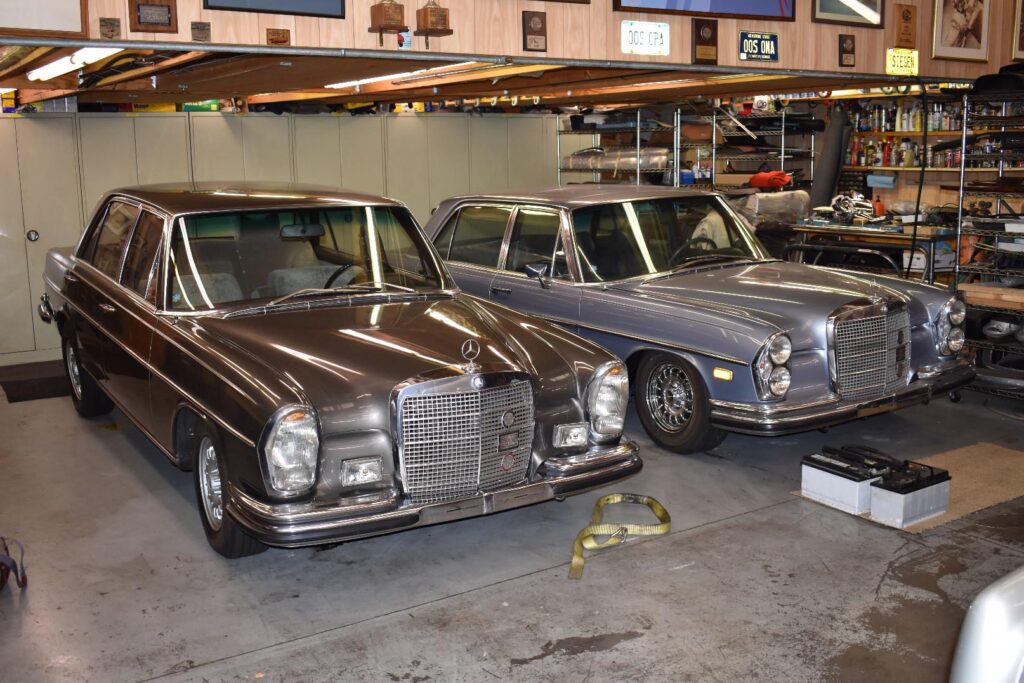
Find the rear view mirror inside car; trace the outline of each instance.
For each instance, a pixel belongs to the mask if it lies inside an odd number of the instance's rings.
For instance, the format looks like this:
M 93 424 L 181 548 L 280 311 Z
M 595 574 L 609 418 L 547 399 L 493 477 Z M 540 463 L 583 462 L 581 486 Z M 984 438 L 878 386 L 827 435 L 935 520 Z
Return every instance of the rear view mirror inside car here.
M 282 226 L 280 232 L 281 238 L 304 238 L 323 237 L 325 233 L 324 227 L 318 223 L 310 224 L 291 224 Z

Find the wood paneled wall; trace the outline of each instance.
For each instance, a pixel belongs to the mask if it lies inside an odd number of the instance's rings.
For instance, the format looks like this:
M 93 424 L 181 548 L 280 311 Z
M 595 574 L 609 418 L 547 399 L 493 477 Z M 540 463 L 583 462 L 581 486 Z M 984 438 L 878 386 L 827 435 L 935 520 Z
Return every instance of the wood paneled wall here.
M 690 62 L 691 16 L 612 12 L 612 0 L 594 0 L 588 5 L 528 0 L 442 0 L 441 4 L 449 8 L 454 36 L 431 39 L 431 50 L 441 52 L 611 60 L 652 61 L 684 63 Z M 377 35 L 369 33 L 369 7 L 377 0 L 346 0 L 346 20 L 203 10 L 201 0 L 177 0 L 179 34 L 128 33 L 128 0 L 90 0 L 89 36 L 99 38 L 99 17 L 120 17 L 125 39 L 190 41 L 191 21 L 210 21 L 213 43 L 265 44 L 267 28 L 289 28 L 294 46 L 378 49 Z M 770 30 L 780 35 L 780 61 L 769 67 L 838 71 L 837 42 L 840 32 L 856 35 L 857 53 L 856 72 L 883 73 L 885 47 L 894 45 L 895 0 L 886 0 L 885 29 L 869 29 L 810 22 L 812 0 L 798 0 L 796 22 L 772 22 L 738 19 L 720 19 L 720 64 L 741 66 L 737 54 L 738 30 Z M 983 63 L 931 59 L 934 0 L 903 0 L 918 5 L 918 34 L 922 75 L 965 79 L 991 71 L 1010 60 L 1015 3 L 1010 0 L 991 0 L 989 62 Z M 619 52 L 619 23 L 626 19 L 669 22 L 671 29 L 671 55 L 664 58 L 629 57 Z M 527 53 L 522 50 L 521 13 L 524 9 L 547 12 L 549 47 L 548 53 Z M 414 11 L 424 0 L 405 0 L 407 22 L 415 22 Z M 396 36 L 385 36 L 385 49 L 397 49 Z M 424 38 L 415 37 L 414 50 L 425 51 Z

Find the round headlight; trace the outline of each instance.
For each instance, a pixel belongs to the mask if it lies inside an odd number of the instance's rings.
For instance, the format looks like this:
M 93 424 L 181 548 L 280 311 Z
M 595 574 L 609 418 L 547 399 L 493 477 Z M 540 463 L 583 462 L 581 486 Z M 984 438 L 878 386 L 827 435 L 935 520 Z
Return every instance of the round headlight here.
M 789 370 L 784 367 L 776 367 L 771 373 L 768 382 L 768 386 L 773 395 L 781 397 L 787 393 L 791 383 L 791 375 Z
M 953 327 L 946 339 L 946 345 L 952 353 L 958 353 L 963 348 L 965 341 L 965 334 L 963 329 L 959 327 Z
M 599 367 L 588 387 L 587 394 L 588 413 L 592 432 L 601 438 L 617 438 L 623 431 L 629 395 L 629 383 L 627 369 L 619 362 L 610 362 Z
M 774 364 L 779 365 L 785 364 L 790 359 L 792 351 L 792 344 L 790 338 L 785 335 L 778 335 L 772 341 L 769 347 L 768 354 Z
M 264 447 L 270 487 L 282 493 L 297 493 L 311 488 L 315 478 L 319 445 L 316 418 L 307 410 L 297 408 L 278 415 L 271 426 Z
M 951 324 L 955 326 L 958 326 L 963 324 L 966 318 L 966 314 L 967 310 L 964 302 L 958 299 L 955 299 L 950 302 L 948 317 Z

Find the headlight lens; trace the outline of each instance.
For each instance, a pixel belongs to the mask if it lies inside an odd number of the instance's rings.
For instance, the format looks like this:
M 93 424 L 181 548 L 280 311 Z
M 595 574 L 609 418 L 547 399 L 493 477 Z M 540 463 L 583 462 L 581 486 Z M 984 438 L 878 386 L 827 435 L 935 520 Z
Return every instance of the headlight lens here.
M 946 340 L 946 345 L 952 353 L 958 353 L 963 348 L 965 341 L 965 334 L 963 328 L 959 327 L 955 327 L 950 332 Z
M 623 431 L 629 393 L 628 373 L 622 363 L 616 361 L 600 366 L 588 386 L 587 399 L 588 415 L 592 432 L 601 440 L 618 437 Z
M 791 375 L 788 369 L 780 366 L 775 368 L 771 373 L 768 383 L 769 388 L 772 394 L 779 397 L 783 396 L 787 393 L 791 383 Z
M 962 325 L 966 318 L 966 306 L 964 302 L 958 299 L 955 299 L 950 302 L 948 315 L 949 321 L 952 325 L 957 326 Z
M 784 365 L 790 358 L 792 350 L 792 343 L 788 336 L 780 334 L 773 339 L 769 346 L 769 355 L 772 362 L 777 365 Z
M 319 445 L 316 419 L 310 411 L 303 409 L 296 409 L 280 415 L 272 426 L 265 444 L 265 454 L 271 487 L 280 493 L 296 493 L 306 490 L 312 486 L 315 478 Z

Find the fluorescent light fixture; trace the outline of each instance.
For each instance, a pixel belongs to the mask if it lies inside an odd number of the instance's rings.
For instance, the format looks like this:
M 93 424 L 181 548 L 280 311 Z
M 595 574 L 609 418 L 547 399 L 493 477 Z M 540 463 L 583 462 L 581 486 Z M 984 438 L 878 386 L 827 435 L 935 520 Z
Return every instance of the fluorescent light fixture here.
M 57 60 L 29 72 L 28 79 L 34 81 L 47 81 L 77 70 L 87 65 L 107 58 L 123 51 L 119 48 L 103 48 L 94 47 L 90 48 L 83 48 L 70 55 Z
M 6 87 L 0 87 L 0 95 L 8 94 L 16 91 L 16 88 Z
M 434 74 L 438 76 L 444 76 L 448 70 L 452 70 L 478 64 L 475 62 L 465 62 L 441 67 L 433 67 L 409 72 L 405 72 L 373 77 L 357 80 L 329 84 L 323 87 L 331 89 L 343 89 L 356 87 L 357 88 L 363 85 L 380 82 L 400 79 L 427 74 Z

